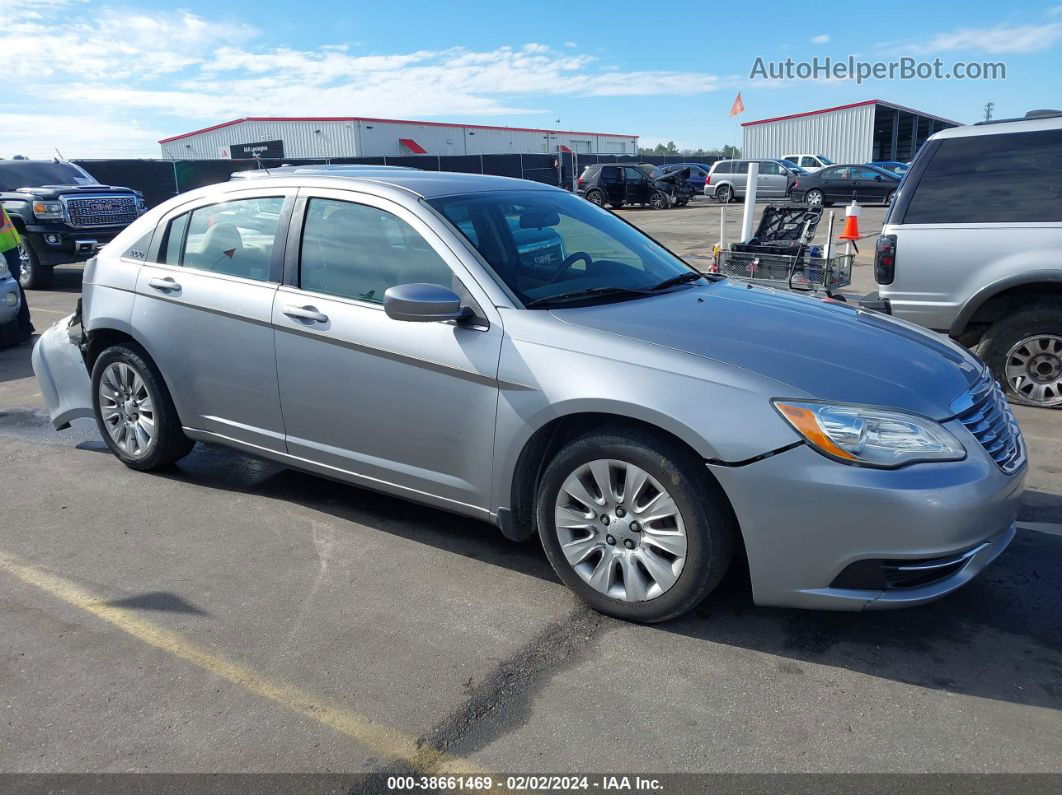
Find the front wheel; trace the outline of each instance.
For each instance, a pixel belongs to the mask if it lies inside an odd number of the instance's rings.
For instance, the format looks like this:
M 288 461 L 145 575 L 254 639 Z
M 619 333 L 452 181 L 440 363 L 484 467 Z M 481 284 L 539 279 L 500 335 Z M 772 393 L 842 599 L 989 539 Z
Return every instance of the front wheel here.
M 134 342 L 107 347 L 98 357 L 92 371 L 92 390 L 94 413 L 99 431 L 113 454 L 127 466 L 136 470 L 147 471 L 167 467 L 189 453 L 195 443 L 184 435 L 175 407 L 160 374 L 144 350 Z
M 19 244 L 18 250 L 19 258 L 19 280 L 23 289 L 45 289 L 52 284 L 54 275 L 52 267 L 41 264 L 39 258 L 26 240 L 22 239 Z
M 669 439 L 646 432 L 615 428 L 591 432 L 568 443 L 550 462 L 539 485 L 536 504 L 537 526 L 543 546 L 560 579 L 595 610 L 618 618 L 649 623 L 667 620 L 693 609 L 716 586 L 730 564 L 736 528 L 727 499 L 696 457 Z
M 1027 405 L 1048 408 L 1062 408 L 1062 303 L 1042 302 L 1013 313 L 991 325 L 976 349 L 1002 385 L 1007 396 L 1016 402 Z
M 665 209 L 670 206 L 670 201 L 668 195 L 660 191 L 654 191 L 650 197 L 649 204 L 651 208 L 656 210 Z

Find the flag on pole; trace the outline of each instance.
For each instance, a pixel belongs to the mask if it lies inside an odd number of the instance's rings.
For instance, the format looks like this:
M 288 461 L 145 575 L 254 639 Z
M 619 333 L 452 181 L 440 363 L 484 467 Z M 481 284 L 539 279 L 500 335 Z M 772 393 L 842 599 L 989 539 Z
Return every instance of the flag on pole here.
M 729 115 L 730 117 L 734 117 L 746 110 L 742 100 L 741 93 L 739 92 L 736 97 L 730 110 Z

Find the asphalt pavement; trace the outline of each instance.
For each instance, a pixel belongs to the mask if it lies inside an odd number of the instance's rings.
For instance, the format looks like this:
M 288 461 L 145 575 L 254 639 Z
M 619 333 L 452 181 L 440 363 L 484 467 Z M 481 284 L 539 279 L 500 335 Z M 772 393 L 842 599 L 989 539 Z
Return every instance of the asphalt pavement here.
M 46 421 L 25 346 L 0 352 L 0 772 L 261 772 L 484 771 L 496 773 L 915 772 L 1062 772 L 1062 413 L 1019 409 L 1032 461 L 1019 534 L 1010 549 L 968 588 L 934 605 L 897 612 L 858 614 L 755 608 L 738 567 L 693 615 L 654 628 L 628 624 L 590 613 L 555 578 L 538 543 L 512 544 L 487 525 L 297 472 L 237 452 L 202 445 L 166 474 L 133 473 L 109 454 L 89 420 L 57 434 Z M 688 210 L 623 212 L 687 257 L 717 239 L 719 209 L 698 202 Z M 56 289 L 29 295 L 38 330 L 70 312 L 79 293 L 80 269 L 60 269 Z

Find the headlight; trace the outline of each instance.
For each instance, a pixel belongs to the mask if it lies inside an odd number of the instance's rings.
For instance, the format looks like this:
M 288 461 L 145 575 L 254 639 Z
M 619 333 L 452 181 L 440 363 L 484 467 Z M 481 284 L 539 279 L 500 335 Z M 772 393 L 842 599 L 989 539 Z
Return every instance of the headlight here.
M 62 206 L 60 202 L 42 201 L 35 201 L 32 206 L 34 216 L 39 219 L 46 220 L 52 220 L 63 218 Z
M 844 463 L 883 468 L 893 468 L 917 461 L 954 461 L 964 459 L 967 451 L 954 436 L 935 421 L 908 413 L 878 408 L 810 401 L 792 401 L 774 400 L 773 405 L 794 429 L 818 452 Z

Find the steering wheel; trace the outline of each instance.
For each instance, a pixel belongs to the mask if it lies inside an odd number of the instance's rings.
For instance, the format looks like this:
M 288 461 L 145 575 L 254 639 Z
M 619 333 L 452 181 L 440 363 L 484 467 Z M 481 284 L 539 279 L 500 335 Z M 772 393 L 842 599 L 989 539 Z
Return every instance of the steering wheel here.
M 585 252 L 576 252 L 566 257 L 549 279 L 549 283 L 553 283 L 557 281 L 563 273 L 567 271 L 575 262 L 581 259 L 585 261 L 588 269 L 592 266 L 593 262 L 592 257 Z

